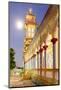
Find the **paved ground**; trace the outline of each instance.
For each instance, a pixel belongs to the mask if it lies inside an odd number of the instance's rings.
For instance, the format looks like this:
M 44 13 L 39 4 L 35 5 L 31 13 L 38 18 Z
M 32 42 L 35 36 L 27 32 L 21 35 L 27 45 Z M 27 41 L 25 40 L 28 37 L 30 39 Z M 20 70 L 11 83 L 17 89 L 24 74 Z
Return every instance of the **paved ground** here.
M 31 86 L 35 86 L 40 84 L 41 85 L 45 85 L 58 84 L 58 81 L 56 79 L 54 83 L 53 80 L 54 79 L 47 78 L 46 80 L 45 77 L 43 77 L 40 79 L 38 81 L 34 79 L 33 81 L 33 82 L 30 80 L 23 80 L 21 76 L 20 78 L 20 75 L 12 75 L 10 78 L 10 87 L 18 87 Z M 34 81 L 37 81 L 36 84 Z M 40 82 L 40 83 L 39 84 L 39 82 Z
M 14 76 L 10 78 L 10 87 L 18 87 L 31 86 L 35 86 L 35 84 L 30 80 L 20 80 L 22 79 L 18 76 Z

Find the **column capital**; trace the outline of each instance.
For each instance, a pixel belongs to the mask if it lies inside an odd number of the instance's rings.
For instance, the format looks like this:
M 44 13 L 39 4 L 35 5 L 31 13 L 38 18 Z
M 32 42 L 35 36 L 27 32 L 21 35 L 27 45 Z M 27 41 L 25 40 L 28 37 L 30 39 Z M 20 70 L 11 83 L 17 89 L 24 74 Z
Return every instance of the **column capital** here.
M 39 54 L 39 51 L 37 51 L 37 54 Z
M 45 51 L 47 49 L 48 45 L 44 45 L 43 48 Z
M 35 54 L 34 53 L 32 57 L 35 57 L 37 55 Z
M 42 52 L 43 50 L 43 48 L 40 48 L 39 52 Z
M 57 40 L 57 38 L 52 38 L 51 41 L 54 45 L 55 44 Z

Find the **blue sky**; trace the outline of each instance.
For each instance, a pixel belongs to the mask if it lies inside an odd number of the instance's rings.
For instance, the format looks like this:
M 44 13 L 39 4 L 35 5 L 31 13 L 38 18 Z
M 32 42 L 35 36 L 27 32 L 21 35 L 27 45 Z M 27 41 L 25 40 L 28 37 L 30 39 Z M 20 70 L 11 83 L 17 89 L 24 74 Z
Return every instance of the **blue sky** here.
M 23 51 L 24 39 L 25 31 L 23 27 L 21 30 L 17 30 L 19 29 L 15 26 L 17 25 L 15 24 L 17 19 L 21 20 L 21 22 L 22 20 L 24 24 L 24 18 L 26 14 L 30 7 L 31 9 L 32 7 L 32 10 L 34 14 L 36 17 L 37 24 L 40 24 L 42 21 L 48 9 L 49 5 L 44 5 L 46 4 L 42 5 L 44 4 L 34 4 L 26 3 L 22 3 L 18 2 L 20 3 L 16 2 L 9 2 L 9 6 L 8 4 L 9 8 L 9 25 L 10 39 L 10 48 L 14 48 L 15 52 L 15 57 L 16 65 L 21 67 L 22 65 L 23 67 L 23 62 L 24 64 L 23 60 L 22 56 L 23 58 Z

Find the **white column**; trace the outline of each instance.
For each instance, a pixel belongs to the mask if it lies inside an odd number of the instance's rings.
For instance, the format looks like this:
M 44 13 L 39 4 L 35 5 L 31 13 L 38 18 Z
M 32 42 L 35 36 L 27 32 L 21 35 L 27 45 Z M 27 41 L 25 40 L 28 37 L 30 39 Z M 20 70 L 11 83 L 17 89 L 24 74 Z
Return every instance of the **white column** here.
M 56 44 L 57 38 L 52 38 L 51 41 L 53 45 L 53 79 L 55 79 L 55 75 L 56 63 Z
M 45 68 L 45 75 L 44 75 L 46 78 L 46 51 L 48 46 L 46 44 L 43 46 L 44 50 L 44 56 Z

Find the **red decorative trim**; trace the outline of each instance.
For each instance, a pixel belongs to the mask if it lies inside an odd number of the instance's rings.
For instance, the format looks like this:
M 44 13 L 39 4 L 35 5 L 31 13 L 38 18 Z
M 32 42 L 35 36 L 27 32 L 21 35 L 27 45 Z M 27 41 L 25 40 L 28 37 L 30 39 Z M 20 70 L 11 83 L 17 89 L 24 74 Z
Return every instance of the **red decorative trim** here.
M 36 54 L 32 54 L 34 55 L 30 58 L 34 58 L 32 57 L 36 56 Z
M 42 52 L 43 50 L 43 48 L 40 48 L 39 52 Z
M 39 54 L 39 51 L 37 51 L 37 54 Z
M 48 45 L 45 45 L 43 47 L 45 51 L 47 49 Z
M 56 38 L 52 38 L 51 41 L 54 45 L 58 39 Z
M 35 54 L 34 54 L 33 57 L 37 55 Z

